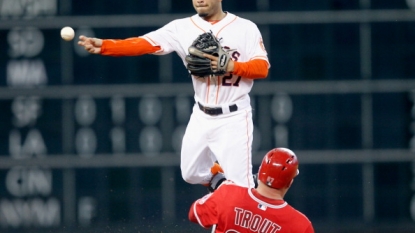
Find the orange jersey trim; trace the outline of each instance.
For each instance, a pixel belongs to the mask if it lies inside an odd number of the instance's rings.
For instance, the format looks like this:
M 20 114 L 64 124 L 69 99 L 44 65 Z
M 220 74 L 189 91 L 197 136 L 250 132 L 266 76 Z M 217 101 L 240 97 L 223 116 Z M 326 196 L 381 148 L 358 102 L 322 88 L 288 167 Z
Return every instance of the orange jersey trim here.
M 216 37 L 218 37 L 219 33 L 226 27 L 232 23 L 238 18 L 236 16 L 232 21 L 225 25 L 217 32 Z
M 248 140 L 247 141 L 247 145 L 246 143 L 247 149 L 247 167 L 248 172 L 250 168 L 250 162 L 248 162 L 252 160 L 252 158 L 249 152 L 251 151 L 251 149 L 249 143 L 250 139 L 249 128 L 249 123 L 248 114 L 246 110 L 245 109 L 246 115 L 245 117 L 246 121 L 246 135 Z M 249 175 L 247 175 L 248 185 L 251 186 L 250 182 L 250 178 Z
M 122 40 L 114 40 L 108 39 L 104 40 L 101 49 L 101 55 L 114 56 L 137 56 L 147 54 L 151 54 L 161 50 L 161 46 L 155 46 L 151 45 L 148 41 L 142 38 L 138 37 L 129 38 Z
M 268 74 L 268 62 L 264 60 L 260 59 L 256 59 L 246 62 L 234 62 L 234 70 L 232 73 L 235 75 L 241 76 L 245 78 L 254 79 L 259 79 L 266 78 Z
M 217 86 L 216 101 L 216 105 L 218 103 L 219 97 L 219 93 L 221 85 L 221 77 L 219 76 L 217 76 L 217 80 L 218 84 Z
M 206 31 L 202 28 L 190 17 L 190 19 L 195 26 L 196 27 L 200 29 L 200 30 L 204 32 Z

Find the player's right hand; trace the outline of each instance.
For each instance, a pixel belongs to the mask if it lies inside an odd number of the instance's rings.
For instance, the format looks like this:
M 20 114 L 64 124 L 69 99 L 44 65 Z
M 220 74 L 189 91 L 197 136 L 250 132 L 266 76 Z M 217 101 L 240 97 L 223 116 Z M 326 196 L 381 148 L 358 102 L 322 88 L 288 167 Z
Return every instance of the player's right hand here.
M 102 43 L 102 39 L 87 37 L 83 35 L 82 34 L 79 38 L 78 45 L 83 46 L 89 53 L 96 54 L 100 54 L 101 50 Z

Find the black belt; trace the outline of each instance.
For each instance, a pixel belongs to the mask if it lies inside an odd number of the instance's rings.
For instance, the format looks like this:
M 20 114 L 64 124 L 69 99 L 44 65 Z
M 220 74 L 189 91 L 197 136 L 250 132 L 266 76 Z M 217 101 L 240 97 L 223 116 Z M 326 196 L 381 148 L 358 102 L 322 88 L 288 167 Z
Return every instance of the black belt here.
M 198 103 L 200 110 L 209 115 L 218 115 L 223 114 L 222 108 L 218 107 L 219 108 L 206 107 L 201 104 L 198 101 Z M 236 104 L 234 104 L 229 106 L 229 110 L 230 112 L 234 112 L 238 110 L 238 108 Z

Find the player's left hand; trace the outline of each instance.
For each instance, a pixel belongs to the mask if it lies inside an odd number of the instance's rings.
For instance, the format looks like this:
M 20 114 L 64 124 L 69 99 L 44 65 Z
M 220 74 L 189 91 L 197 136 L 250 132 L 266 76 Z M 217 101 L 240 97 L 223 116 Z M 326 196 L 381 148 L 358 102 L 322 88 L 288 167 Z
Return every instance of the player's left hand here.
M 218 68 L 218 60 L 219 58 L 215 56 L 208 54 L 204 53 L 203 56 L 211 60 L 211 66 L 212 70 L 217 70 Z M 230 59 L 226 68 L 226 72 L 228 73 L 233 72 L 234 66 L 234 61 L 231 59 Z
M 185 60 L 187 63 L 186 67 L 193 76 L 201 77 L 205 77 L 213 75 L 216 76 L 221 76 L 226 74 L 233 70 L 233 65 L 229 66 L 228 65 L 231 60 L 229 53 L 229 51 L 224 49 L 220 44 L 219 40 L 210 32 L 205 32 L 197 37 L 192 43 L 188 49 L 189 54 L 186 56 Z

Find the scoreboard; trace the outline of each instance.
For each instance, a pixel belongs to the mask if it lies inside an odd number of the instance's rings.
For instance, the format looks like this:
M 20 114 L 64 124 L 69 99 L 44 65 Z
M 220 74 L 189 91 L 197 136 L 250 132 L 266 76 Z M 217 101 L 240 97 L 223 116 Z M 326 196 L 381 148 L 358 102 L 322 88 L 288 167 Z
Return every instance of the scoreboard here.
M 181 178 L 179 166 L 181 141 L 194 104 L 191 81 L 180 59 L 175 55 L 113 58 L 91 55 L 75 43 L 80 34 L 105 38 L 124 38 L 141 35 L 157 28 L 172 20 L 194 14 L 190 4 L 177 1 L 123 1 L 117 4 L 86 0 L 81 4 L 66 0 L 0 0 L 0 185 L 0 232 L 75 232 L 138 232 L 159 232 L 178 227 L 177 232 L 195 232 L 201 229 L 187 221 L 187 213 L 192 201 L 206 193 L 202 187 L 186 184 Z M 330 232 L 334 229 L 351 229 L 350 223 L 356 223 L 363 232 L 380 228 L 379 221 L 392 222 L 385 227 L 398 232 L 415 221 L 415 175 L 414 164 L 415 80 L 413 35 L 415 18 L 408 8 L 412 3 L 398 2 L 396 10 L 385 10 L 380 1 L 374 1 L 372 11 L 360 12 L 361 6 L 355 1 L 337 1 L 338 11 L 325 5 L 327 1 L 318 1 L 312 6 L 303 6 L 302 0 L 276 6 L 273 1 L 258 1 L 248 9 L 239 9 L 238 1 L 227 0 L 223 3 L 242 12 L 241 16 L 251 19 L 259 25 L 271 60 L 270 76 L 265 80 L 257 80 L 251 93 L 254 121 L 253 163 L 256 170 L 265 152 L 274 147 L 289 147 L 299 155 L 301 172 L 287 197 L 288 202 L 302 211 L 315 223 L 317 232 Z M 72 26 L 76 33 L 75 40 L 68 42 L 61 39 L 59 33 L 62 26 Z M 257 7 L 258 12 L 252 12 L 251 7 Z

